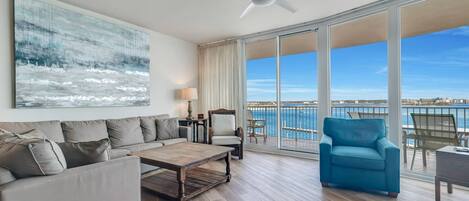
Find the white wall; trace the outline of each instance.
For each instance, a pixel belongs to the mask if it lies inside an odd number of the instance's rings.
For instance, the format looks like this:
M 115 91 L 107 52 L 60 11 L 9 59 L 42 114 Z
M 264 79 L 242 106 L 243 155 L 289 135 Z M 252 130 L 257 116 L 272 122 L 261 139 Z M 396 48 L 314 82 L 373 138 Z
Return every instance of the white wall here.
M 148 107 L 122 107 L 100 108 L 76 108 L 54 109 L 15 109 L 13 103 L 14 86 L 13 65 L 13 40 L 12 29 L 13 25 L 12 12 L 12 4 L 13 0 L 0 0 L 0 106 L 0 121 L 20 121 L 59 120 L 76 120 L 110 118 L 117 118 L 142 115 L 146 115 L 168 113 L 174 116 L 185 116 L 186 103 L 182 101 L 177 100 L 175 94 L 176 89 L 187 87 L 197 87 L 197 45 L 169 36 L 155 32 L 151 32 L 150 56 L 151 62 L 151 105 Z M 194 114 L 196 114 L 196 108 L 194 108 Z

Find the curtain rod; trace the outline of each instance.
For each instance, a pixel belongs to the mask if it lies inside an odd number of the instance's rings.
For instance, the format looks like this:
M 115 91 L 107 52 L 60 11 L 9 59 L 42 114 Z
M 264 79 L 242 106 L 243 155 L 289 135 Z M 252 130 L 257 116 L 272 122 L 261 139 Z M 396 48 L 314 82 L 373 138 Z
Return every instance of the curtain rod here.
M 225 39 L 211 42 L 203 43 L 198 45 L 198 47 L 203 47 L 216 46 L 225 44 L 240 39 L 240 37 L 233 37 L 231 38 Z

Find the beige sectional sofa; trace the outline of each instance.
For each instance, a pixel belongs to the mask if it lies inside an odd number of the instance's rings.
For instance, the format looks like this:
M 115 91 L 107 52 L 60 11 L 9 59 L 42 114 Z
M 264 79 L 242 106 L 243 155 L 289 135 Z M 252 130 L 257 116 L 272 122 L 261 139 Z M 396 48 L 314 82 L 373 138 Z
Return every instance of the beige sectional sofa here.
M 155 115 L 157 116 L 135 117 L 120 119 L 97 120 L 87 121 L 64 121 L 20 122 L 0 122 L 0 128 L 13 132 L 21 133 L 33 129 L 41 130 L 50 139 L 56 142 L 79 142 L 94 141 L 106 138 L 110 139 L 112 148 L 109 152 L 111 160 L 104 162 L 83 166 L 68 169 L 58 175 L 24 178 L 0 185 L 0 201 L 75 201 L 81 200 L 94 201 L 116 200 L 123 201 L 140 201 L 140 177 L 142 172 L 156 169 L 156 167 L 141 164 L 138 158 L 126 155 L 131 152 L 160 147 L 171 144 L 183 142 L 187 142 L 191 132 L 189 127 L 178 127 L 178 137 L 169 139 L 160 139 L 155 119 L 169 118 L 169 115 Z M 0 176 L 9 175 L 6 169 L 0 168 Z

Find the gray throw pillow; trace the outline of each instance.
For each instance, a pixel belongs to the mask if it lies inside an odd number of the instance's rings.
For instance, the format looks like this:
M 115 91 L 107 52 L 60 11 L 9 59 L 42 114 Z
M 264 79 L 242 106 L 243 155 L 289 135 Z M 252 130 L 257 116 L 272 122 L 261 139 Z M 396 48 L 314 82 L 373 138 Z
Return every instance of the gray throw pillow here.
M 179 129 L 178 122 L 177 118 L 167 118 L 165 119 L 156 119 L 157 131 L 157 139 L 160 140 L 165 140 L 170 139 L 179 138 Z
M 0 131 L 0 166 L 11 171 L 16 178 L 21 178 L 33 176 L 42 176 L 58 174 L 62 172 L 67 168 L 66 161 L 60 148 L 56 143 L 46 138 L 45 135 L 38 130 L 33 130 L 24 133 L 18 134 L 4 131 Z
M 2 185 L 16 180 L 16 179 L 11 172 L 12 171 L 6 170 L 8 169 L 2 168 L 0 166 L 0 185 Z
M 160 119 L 169 118 L 169 115 L 165 114 L 161 114 L 163 115 L 148 116 L 140 117 L 140 122 L 143 134 L 144 140 L 146 142 L 148 142 L 155 141 L 157 137 L 156 123 L 156 119 Z
M 109 155 L 110 143 L 109 139 L 103 139 L 98 141 L 82 142 L 70 142 L 58 143 L 65 157 L 67 164 L 68 168 L 71 168 L 91 164 L 95 163 L 102 162 L 109 160 Z

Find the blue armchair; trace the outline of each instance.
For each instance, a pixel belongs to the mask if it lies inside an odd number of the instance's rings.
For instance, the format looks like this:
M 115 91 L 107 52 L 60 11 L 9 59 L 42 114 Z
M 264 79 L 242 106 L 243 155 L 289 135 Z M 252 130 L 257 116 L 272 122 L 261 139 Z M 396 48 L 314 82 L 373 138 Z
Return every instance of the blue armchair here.
M 400 191 L 400 158 L 399 149 L 386 139 L 386 128 L 384 120 L 380 119 L 349 119 L 327 118 L 324 121 L 324 130 L 320 145 L 320 180 L 324 188 L 330 184 L 359 189 L 366 189 L 387 192 L 389 196 L 396 197 Z

